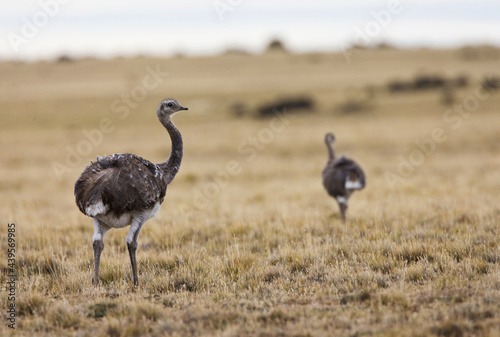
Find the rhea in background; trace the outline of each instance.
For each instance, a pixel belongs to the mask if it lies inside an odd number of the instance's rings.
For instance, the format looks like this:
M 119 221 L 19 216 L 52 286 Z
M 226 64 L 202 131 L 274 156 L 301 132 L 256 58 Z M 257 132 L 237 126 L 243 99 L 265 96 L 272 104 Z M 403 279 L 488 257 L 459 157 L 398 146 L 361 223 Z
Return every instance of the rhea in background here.
M 329 195 L 333 197 L 338 203 L 342 220 L 346 221 L 346 213 L 348 206 L 348 200 L 354 191 L 359 190 L 364 188 L 366 184 L 365 174 L 359 165 L 354 161 L 347 158 L 343 155 L 339 158 L 335 156 L 335 152 L 333 146 L 335 139 L 334 135 L 328 132 L 325 136 L 325 141 L 328 151 L 328 160 L 322 172 L 323 184 Z
M 136 252 L 138 245 L 138 236 L 145 222 L 156 215 L 160 208 L 166 194 L 167 187 L 172 181 L 179 170 L 183 155 L 183 144 L 181 135 L 170 118 L 176 113 L 182 110 L 188 110 L 173 99 L 164 99 L 157 108 L 157 116 L 170 135 L 172 146 L 170 155 L 166 162 L 159 164 L 155 164 L 134 154 L 116 154 L 105 157 L 98 157 L 97 161 L 86 167 L 75 183 L 74 193 L 78 207 L 86 215 L 93 218 L 94 226 L 93 244 L 94 254 L 94 272 L 93 281 L 94 285 L 99 285 L 99 269 L 100 257 L 104 247 L 103 238 L 106 232 L 112 228 L 119 228 L 131 226 L 126 239 L 132 270 L 134 286 L 138 284 L 136 257 Z

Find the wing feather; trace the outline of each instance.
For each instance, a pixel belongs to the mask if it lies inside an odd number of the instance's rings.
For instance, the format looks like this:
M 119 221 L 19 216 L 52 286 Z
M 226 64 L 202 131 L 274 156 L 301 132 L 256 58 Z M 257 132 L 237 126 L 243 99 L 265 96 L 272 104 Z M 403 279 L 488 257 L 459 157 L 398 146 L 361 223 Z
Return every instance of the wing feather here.
M 78 207 L 85 215 L 94 216 L 96 214 L 88 214 L 87 209 L 102 202 L 102 212 L 111 212 L 118 217 L 126 212 L 144 210 L 153 208 L 158 203 L 162 203 L 166 193 L 167 185 L 161 169 L 155 164 L 133 154 L 121 154 L 104 157 L 100 157 L 85 169 L 75 184 L 75 196 Z

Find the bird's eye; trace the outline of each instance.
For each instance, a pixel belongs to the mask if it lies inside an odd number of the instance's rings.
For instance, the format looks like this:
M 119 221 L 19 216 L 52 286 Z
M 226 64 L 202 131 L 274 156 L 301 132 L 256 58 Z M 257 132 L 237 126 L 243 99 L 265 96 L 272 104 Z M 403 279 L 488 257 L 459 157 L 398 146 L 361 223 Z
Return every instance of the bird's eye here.
M 173 105 L 171 102 L 167 104 L 169 107 L 172 107 Z

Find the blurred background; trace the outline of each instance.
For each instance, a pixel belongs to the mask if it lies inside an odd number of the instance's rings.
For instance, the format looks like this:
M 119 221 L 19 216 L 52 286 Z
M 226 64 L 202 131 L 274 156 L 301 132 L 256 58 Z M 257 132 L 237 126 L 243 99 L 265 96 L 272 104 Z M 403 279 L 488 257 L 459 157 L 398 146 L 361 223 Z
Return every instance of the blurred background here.
M 248 189 L 235 183 L 221 189 L 211 200 L 228 209 L 235 196 L 265 204 L 269 183 L 293 199 L 292 181 L 300 177 L 312 194 L 329 204 L 318 178 L 327 156 L 322 137 L 328 131 L 336 132 L 340 153 L 348 151 L 380 185 L 378 190 L 386 193 L 414 191 L 415 186 L 431 186 L 432 179 L 451 179 L 450 175 L 440 176 L 435 172 L 463 171 L 464 155 L 478 165 L 491 164 L 498 147 L 498 97 L 495 93 L 500 85 L 500 7 L 499 1 L 377 1 L 270 1 L 256 0 L 154 1 L 40 0 L 11 3 L 0 10 L 0 91 L 2 142 L 5 153 L 1 176 L 6 208 L 15 213 L 13 194 L 22 202 L 39 200 L 38 193 L 57 193 L 68 213 L 76 213 L 71 189 L 80 172 L 95 156 L 120 152 L 134 152 L 157 163 L 168 157 L 170 143 L 153 112 L 164 97 L 175 97 L 190 110 L 175 118 L 185 138 L 186 156 L 178 181 L 189 209 L 195 207 L 197 195 L 231 159 L 246 165 L 234 182 L 253 184 Z M 277 111 L 293 117 L 283 129 L 267 131 Z M 444 130 L 446 141 L 421 149 L 436 128 Z
M 4 5 L 0 15 L 0 58 L 6 60 L 14 59 L 27 60 L 53 59 L 63 55 L 74 57 L 106 57 L 147 55 L 152 56 L 170 56 L 178 54 L 195 55 L 215 55 L 233 47 L 254 53 L 263 52 L 270 40 L 277 38 L 284 42 L 291 52 L 340 51 L 353 44 L 372 46 L 383 43 L 399 47 L 422 47 L 445 48 L 483 44 L 500 45 L 500 4 L 495 0 L 459 1 L 444 0 L 436 1 L 375 0 L 335 1 L 322 0 L 298 1 L 193 0 L 169 2 L 149 0 L 138 3 L 134 1 L 107 1 L 42 0 L 17 2 Z

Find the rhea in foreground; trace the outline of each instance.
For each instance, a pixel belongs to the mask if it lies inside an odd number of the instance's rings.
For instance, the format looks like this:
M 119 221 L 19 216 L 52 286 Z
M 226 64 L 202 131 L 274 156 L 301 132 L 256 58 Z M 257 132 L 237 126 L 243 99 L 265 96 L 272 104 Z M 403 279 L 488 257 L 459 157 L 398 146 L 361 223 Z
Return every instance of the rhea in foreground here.
M 183 155 L 183 144 L 181 135 L 170 118 L 176 113 L 182 110 L 188 110 L 173 99 L 164 99 L 158 107 L 157 112 L 158 119 L 167 130 L 171 138 L 172 146 L 170 155 L 166 162 L 160 164 L 156 164 L 133 154 L 116 154 L 105 157 L 98 157 L 97 161 L 86 167 L 76 182 L 74 192 L 77 204 L 80 210 L 86 215 L 93 218 L 94 226 L 93 244 L 94 254 L 94 271 L 93 282 L 95 286 L 99 285 L 99 269 L 100 257 L 104 247 L 103 238 L 106 232 L 112 228 L 120 228 L 130 225 L 130 229 L 126 238 L 132 270 L 134 286 L 138 284 L 136 257 L 136 252 L 138 245 L 138 236 L 145 222 L 156 215 L 160 208 L 166 194 L 167 187 L 172 181 L 179 170 Z
M 339 158 L 336 157 L 333 145 L 335 138 L 332 133 L 327 133 L 325 136 L 325 141 L 328 151 L 328 160 L 322 172 L 323 180 L 323 184 L 328 193 L 336 200 L 339 206 L 342 220 L 345 221 L 347 216 L 345 214 L 348 207 L 348 200 L 352 193 L 357 190 L 363 189 L 366 185 L 366 181 L 364 173 L 360 166 L 354 161 L 345 157 L 343 155 Z

